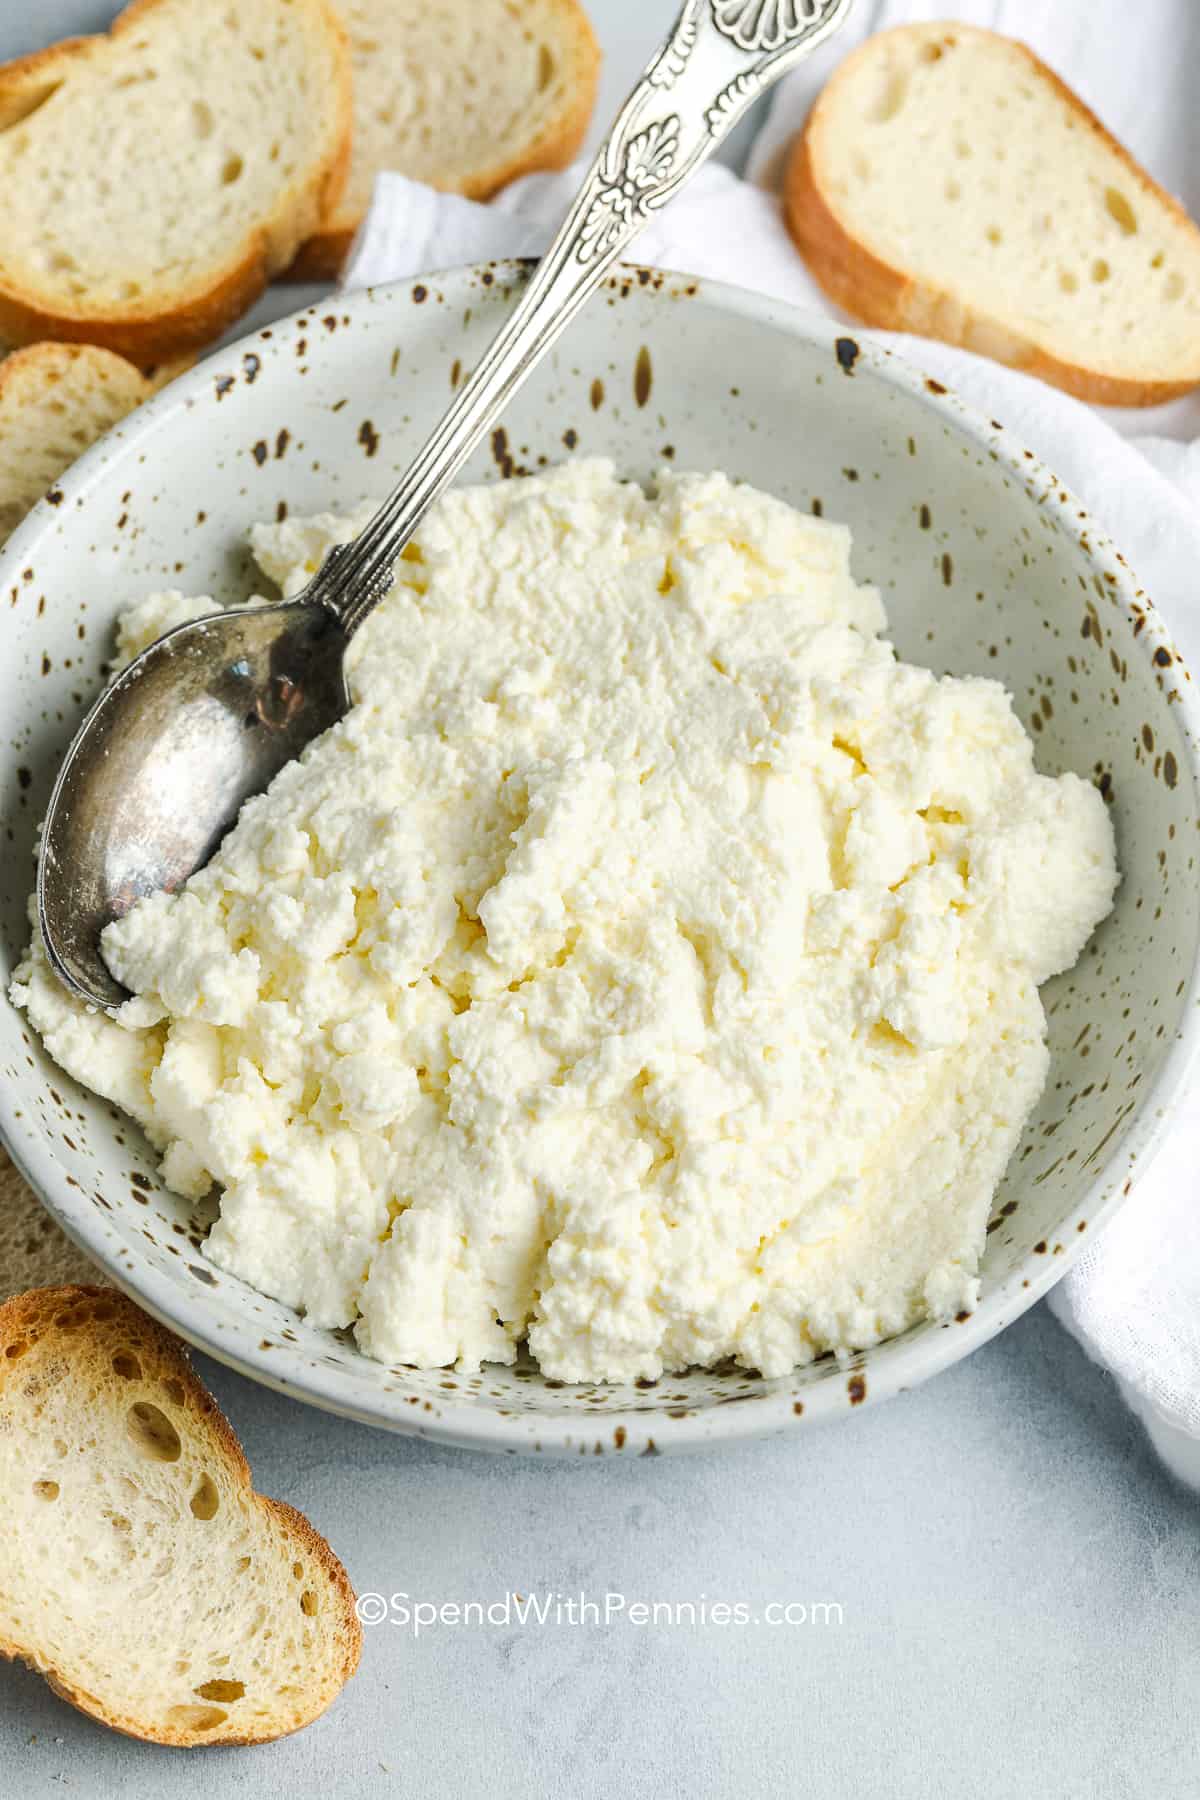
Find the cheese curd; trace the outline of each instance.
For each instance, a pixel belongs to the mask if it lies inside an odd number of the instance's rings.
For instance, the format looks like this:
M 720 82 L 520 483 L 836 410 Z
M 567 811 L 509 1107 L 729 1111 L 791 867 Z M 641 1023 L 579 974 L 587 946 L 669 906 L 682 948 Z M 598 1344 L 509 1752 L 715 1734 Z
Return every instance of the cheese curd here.
M 769 1376 L 971 1307 L 993 1194 L 1048 1069 L 1039 983 L 1071 964 L 1113 900 L 1113 835 L 1101 796 L 1074 775 L 1046 778 L 1000 684 L 938 676 L 895 659 L 877 591 L 851 578 L 849 533 L 718 475 L 663 475 L 652 494 L 583 459 L 542 476 L 451 493 L 428 518 L 352 652 L 353 710 L 244 808 L 234 831 L 183 892 L 144 899 L 103 938 L 109 966 L 136 994 L 117 1022 L 83 1009 L 55 982 L 35 941 L 13 989 L 62 1066 L 140 1120 L 180 1194 L 222 1190 L 208 1256 L 324 1327 L 351 1325 L 369 1356 L 423 1366 L 511 1361 L 525 1339 L 546 1374 L 568 1381 L 624 1381 L 730 1357 Z M 251 543 L 261 569 L 291 594 L 366 515 L 259 526 Z M 199 604 L 171 594 L 145 601 L 123 628 L 126 652 Z

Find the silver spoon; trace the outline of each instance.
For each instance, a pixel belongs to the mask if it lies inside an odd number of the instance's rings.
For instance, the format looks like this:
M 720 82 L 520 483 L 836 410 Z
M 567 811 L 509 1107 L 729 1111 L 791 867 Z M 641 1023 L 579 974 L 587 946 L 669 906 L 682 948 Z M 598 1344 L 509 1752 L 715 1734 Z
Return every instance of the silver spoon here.
M 193 621 L 162 636 L 121 673 L 92 707 L 68 752 L 49 803 L 39 862 L 37 904 L 46 953 L 58 976 L 84 1000 L 112 1012 L 129 996 L 101 959 L 100 931 L 149 892 L 176 889 L 210 858 L 247 798 L 263 790 L 283 765 L 339 719 L 350 706 L 343 661 L 350 639 L 391 585 L 393 564 L 419 522 L 526 377 L 655 210 L 677 193 L 755 98 L 814 49 L 843 21 L 852 0 L 686 0 L 670 34 L 627 99 L 554 242 L 530 279 L 523 296 L 401 481 L 353 543 L 332 549 L 310 584 L 292 601 Z

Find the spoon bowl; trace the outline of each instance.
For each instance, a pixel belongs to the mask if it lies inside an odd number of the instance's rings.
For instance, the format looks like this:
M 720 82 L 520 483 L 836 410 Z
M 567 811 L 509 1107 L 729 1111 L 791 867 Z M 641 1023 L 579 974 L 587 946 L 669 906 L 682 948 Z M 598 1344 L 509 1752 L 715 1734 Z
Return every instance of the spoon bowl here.
M 337 616 L 319 601 L 300 599 L 278 605 L 238 609 L 181 624 L 149 646 L 101 693 L 67 755 L 52 795 L 38 868 L 37 902 L 43 941 L 56 972 L 94 1005 L 113 1012 L 130 996 L 101 958 L 100 933 L 148 893 L 178 888 L 211 857 L 247 798 L 265 788 L 281 768 L 341 717 L 349 705 L 343 665 L 348 638 Z

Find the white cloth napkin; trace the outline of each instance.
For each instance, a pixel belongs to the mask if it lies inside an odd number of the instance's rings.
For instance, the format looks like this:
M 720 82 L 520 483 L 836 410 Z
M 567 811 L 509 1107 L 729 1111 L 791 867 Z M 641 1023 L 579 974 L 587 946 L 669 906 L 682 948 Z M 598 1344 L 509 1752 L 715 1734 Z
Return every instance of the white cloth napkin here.
M 1159 179 L 1200 213 L 1200 109 L 1194 104 L 1194 71 L 1200 64 L 1200 9 L 1190 0 L 1147 0 L 1134 14 L 1125 0 L 983 0 L 957 5 L 941 0 L 862 0 L 841 35 L 780 87 L 749 160 L 750 181 L 712 165 L 650 223 L 633 251 L 638 260 L 746 286 L 827 314 L 832 310 L 808 275 L 784 228 L 773 188 L 784 149 L 835 62 L 870 31 L 907 20 L 956 16 L 1022 37 L 1062 74 Z M 876 334 L 1016 431 L 1083 498 L 1125 553 L 1166 616 L 1191 666 L 1200 669 L 1200 604 L 1194 591 L 1200 564 L 1200 395 L 1147 412 L 1091 409 L 1028 377 L 929 340 Z M 1200 1161 L 1200 1096 L 1194 1093 L 1178 1112 L 1173 1135 L 1126 1208 L 1053 1293 L 1050 1305 L 1093 1357 L 1111 1370 L 1166 1461 L 1183 1478 L 1200 1486 L 1200 1231 L 1195 1223 L 1192 1176 Z M 435 192 L 395 174 L 382 175 L 344 275 L 345 287 L 359 287 L 494 257 L 541 253 L 578 185 L 583 165 L 563 174 L 527 177 L 486 206 Z

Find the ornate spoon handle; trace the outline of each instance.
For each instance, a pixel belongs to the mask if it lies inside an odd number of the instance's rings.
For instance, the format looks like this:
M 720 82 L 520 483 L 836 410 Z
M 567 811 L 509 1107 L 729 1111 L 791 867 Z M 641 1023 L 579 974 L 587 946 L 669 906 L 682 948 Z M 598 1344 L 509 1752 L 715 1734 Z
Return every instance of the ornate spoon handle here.
M 354 632 L 390 586 L 392 565 L 428 507 L 443 491 L 522 382 L 656 210 L 676 194 L 758 95 L 817 47 L 844 19 L 852 0 L 685 0 L 675 25 L 621 110 L 556 238 L 535 270 L 520 300 L 402 479 L 355 541 L 331 552 L 304 597 L 318 599 L 337 615 L 347 635 Z

